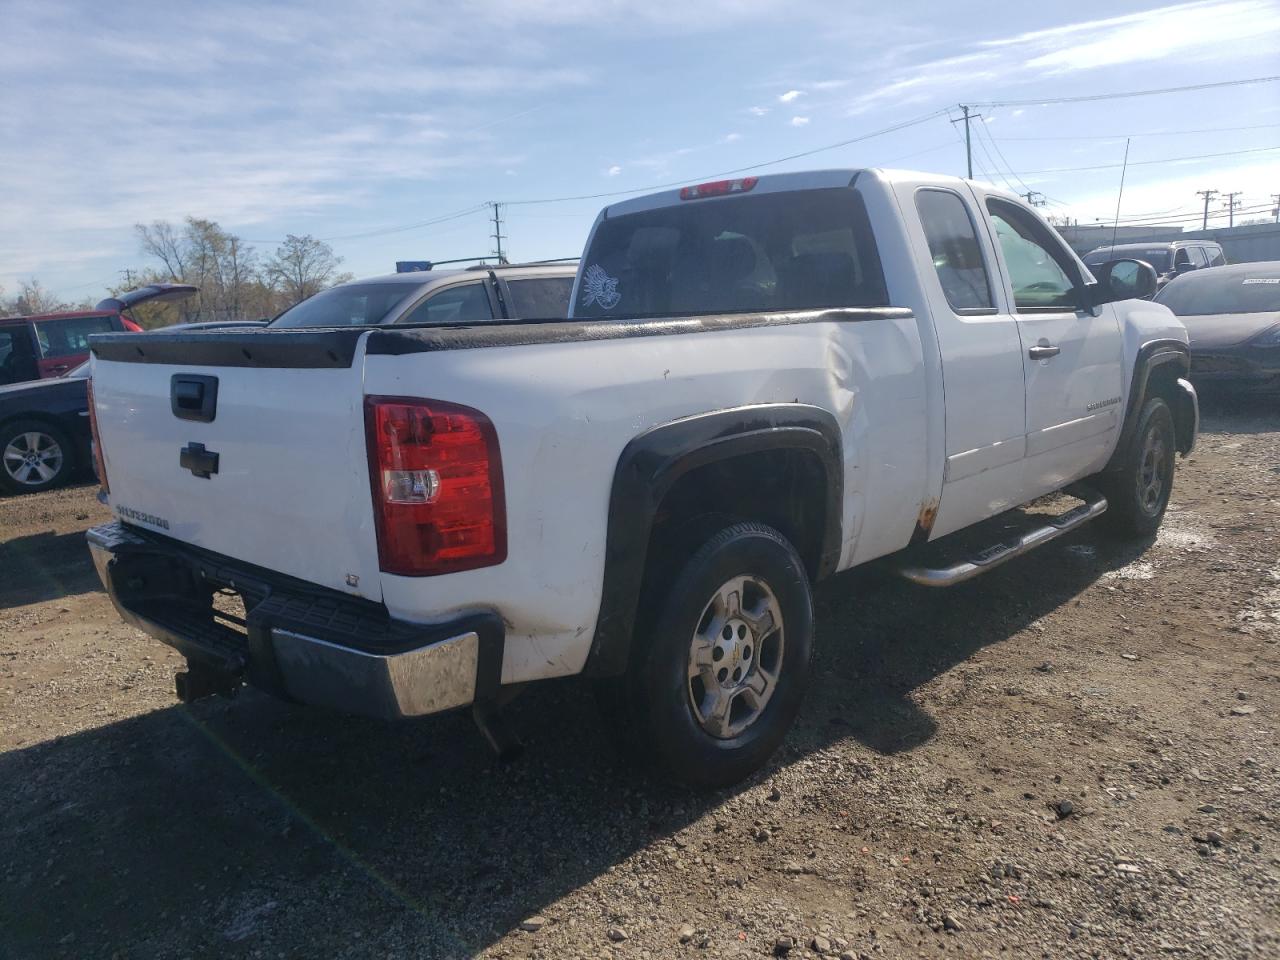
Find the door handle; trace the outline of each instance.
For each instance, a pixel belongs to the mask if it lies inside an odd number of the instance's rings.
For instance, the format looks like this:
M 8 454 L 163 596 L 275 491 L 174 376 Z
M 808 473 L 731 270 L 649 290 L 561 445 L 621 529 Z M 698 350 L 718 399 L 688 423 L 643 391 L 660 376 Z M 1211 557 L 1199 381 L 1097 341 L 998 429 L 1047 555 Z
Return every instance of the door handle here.
M 1058 355 L 1061 351 L 1060 347 L 1049 344 L 1047 341 L 1043 340 L 1036 345 L 1031 347 L 1028 352 L 1031 358 L 1039 360 L 1048 359 Z

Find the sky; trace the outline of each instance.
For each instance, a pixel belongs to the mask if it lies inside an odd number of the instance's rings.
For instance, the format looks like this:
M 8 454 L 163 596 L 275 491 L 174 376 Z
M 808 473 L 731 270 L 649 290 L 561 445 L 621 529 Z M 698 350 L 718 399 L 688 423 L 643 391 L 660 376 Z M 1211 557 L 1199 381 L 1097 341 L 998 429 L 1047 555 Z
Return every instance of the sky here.
M 1280 82 L 1071 103 L 1043 101 L 1280 75 L 1280 0 L 1219 0 L 1158 6 L 1151 2 L 1006 4 L 979 0 L 861 4 L 791 0 L 487 0 L 475 3 L 360 2 L 91 2 L 0 0 L 0 283 L 10 295 L 30 277 L 70 301 L 97 299 L 125 268 L 146 266 L 133 225 L 193 216 L 215 220 L 268 255 L 287 233 L 325 238 L 357 277 L 390 272 L 396 260 L 475 257 L 492 251 L 490 200 L 501 202 L 507 253 L 516 260 L 575 256 L 606 196 L 683 183 L 815 150 L 807 156 L 759 167 L 758 173 L 814 168 L 883 166 L 964 175 L 965 158 L 958 104 L 1022 103 L 975 107 L 975 177 L 1044 195 L 1047 212 L 1089 223 L 1114 217 L 1126 136 L 1131 137 L 1120 220 L 1190 216 L 1203 208 L 1195 190 L 1239 191 L 1245 217 L 1270 215 L 1270 195 L 1280 192 Z M 1214 199 L 1212 224 L 1226 224 L 1221 197 Z M 925 117 L 892 132 L 822 149 Z

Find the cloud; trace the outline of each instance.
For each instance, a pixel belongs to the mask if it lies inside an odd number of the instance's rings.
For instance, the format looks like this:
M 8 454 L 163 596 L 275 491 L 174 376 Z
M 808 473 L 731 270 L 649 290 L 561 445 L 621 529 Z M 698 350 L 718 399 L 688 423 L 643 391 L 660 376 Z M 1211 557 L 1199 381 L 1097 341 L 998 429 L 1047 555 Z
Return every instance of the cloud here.
M 782 94 L 777 98 L 780 103 L 790 103 L 803 95 L 803 91 L 793 89 Z
M 808 125 L 810 121 L 810 118 L 806 116 L 793 116 L 789 122 L 792 127 L 800 127 Z
M 613 177 L 620 175 L 623 168 L 619 165 L 613 165 L 608 168 L 606 172 L 608 176 Z
M 731 143 L 736 142 L 742 139 L 742 134 L 735 132 L 730 132 L 720 139 L 722 143 Z
M 876 108 L 990 96 L 993 89 L 1072 73 L 1146 62 L 1236 61 L 1265 55 L 1280 42 L 1280 5 L 1271 0 L 1208 0 L 1107 18 L 1088 20 L 981 41 L 946 57 L 896 63 L 884 82 L 848 101 L 847 112 L 853 116 Z
M 769 113 L 769 108 L 761 106 L 752 106 L 748 108 L 748 112 L 757 117 L 762 117 Z

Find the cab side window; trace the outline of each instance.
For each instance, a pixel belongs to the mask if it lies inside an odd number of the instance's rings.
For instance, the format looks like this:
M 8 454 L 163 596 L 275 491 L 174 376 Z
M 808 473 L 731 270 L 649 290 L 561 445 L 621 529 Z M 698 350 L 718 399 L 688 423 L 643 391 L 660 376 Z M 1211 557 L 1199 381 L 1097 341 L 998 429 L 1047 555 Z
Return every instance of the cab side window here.
M 494 316 L 483 280 L 444 289 L 430 296 L 397 323 L 463 324 L 493 321 Z
M 1204 248 L 1209 257 L 1209 266 L 1215 267 L 1227 264 L 1224 252 L 1220 246 L 1214 245 Z
M 1021 311 L 1074 309 L 1077 305 L 1074 276 L 1076 269 L 1060 243 L 1032 217 L 1012 204 L 996 200 L 988 200 L 988 208 L 1010 277 L 1016 309 Z
M 926 188 L 916 193 L 916 204 L 935 269 L 948 303 L 958 313 L 990 313 L 995 311 L 990 282 L 974 223 L 962 199 L 952 192 Z
M 1184 269 L 1188 266 L 1201 266 L 1200 261 L 1192 259 L 1189 248 L 1184 247 L 1176 250 L 1175 254 L 1174 265 L 1175 271 Z

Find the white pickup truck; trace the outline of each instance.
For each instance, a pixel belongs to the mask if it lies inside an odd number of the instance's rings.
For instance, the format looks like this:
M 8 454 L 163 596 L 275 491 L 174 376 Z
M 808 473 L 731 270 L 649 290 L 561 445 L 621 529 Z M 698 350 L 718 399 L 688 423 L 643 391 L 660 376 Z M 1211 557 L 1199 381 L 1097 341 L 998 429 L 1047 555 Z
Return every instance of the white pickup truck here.
M 762 765 L 798 713 L 813 654 L 813 582 L 887 555 L 907 578 L 940 588 L 969 578 L 1098 516 L 1124 536 L 1151 536 L 1168 504 L 1176 451 L 1189 452 L 1199 429 L 1184 328 L 1166 308 L 1143 299 L 1156 282 L 1149 265 L 1126 259 L 1088 270 L 1032 208 L 992 186 L 939 176 L 866 170 L 810 172 L 714 182 L 621 202 L 600 213 L 585 247 L 568 320 L 95 336 L 93 386 L 99 474 L 117 520 L 88 532 L 96 567 L 122 616 L 188 657 L 177 691 L 186 700 L 250 684 L 288 699 L 390 719 L 471 706 L 490 739 L 505 740 L 494 710 L 518 684 L 579 673 L 598 679 L 607 713 L 635 748 L 666 775 L 701 787 L 732 783 Z M 1063 489 L 1082 502 L 1014 532 L 986 520 Z

